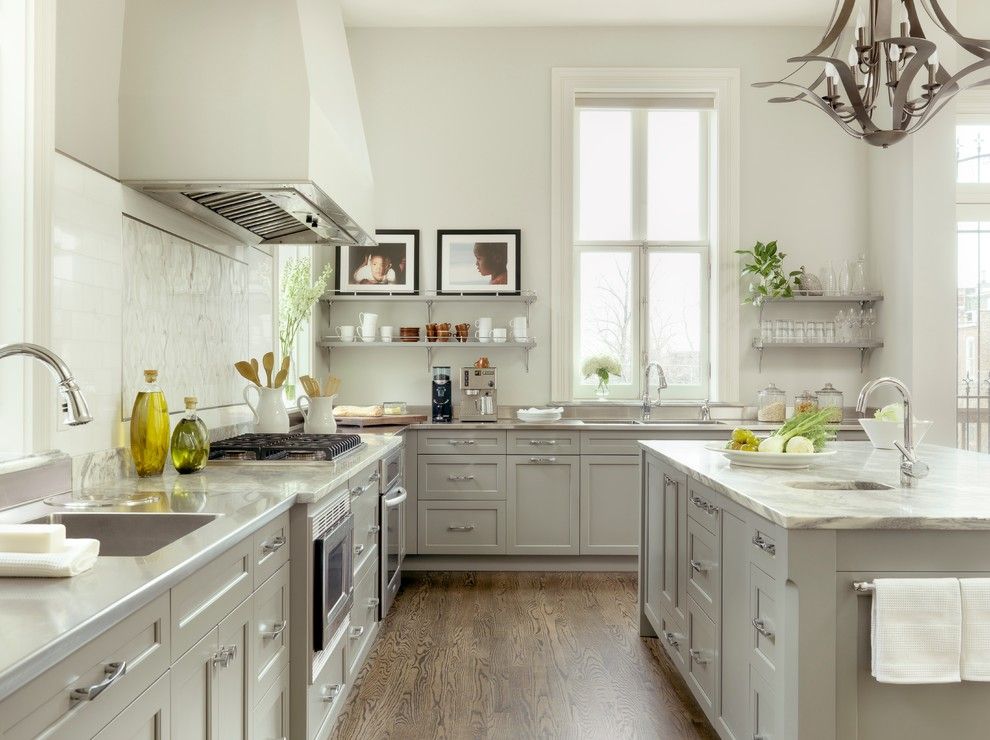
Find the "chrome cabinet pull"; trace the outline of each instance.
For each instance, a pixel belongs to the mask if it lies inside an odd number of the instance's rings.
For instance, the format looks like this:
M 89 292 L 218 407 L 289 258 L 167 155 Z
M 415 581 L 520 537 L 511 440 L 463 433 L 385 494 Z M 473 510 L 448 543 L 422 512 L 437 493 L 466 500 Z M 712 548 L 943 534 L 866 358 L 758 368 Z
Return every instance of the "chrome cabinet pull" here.
M 262 630 L 263 638 L 271 640 L 276 639 L 283 633 L 287 626 L 287 621 L 283 620 L 278 622 L 273 623 L 271 631 Z
M 101 682 L 88 687 L 73 689 L 70 694 L 70 700 L 75 701 L 91 701 L 95 699 L 120 678 L 126 674 L 127 666 L 126 661 L 117 661 L 109 663 L 104 667 L 105 677 Z
M 761 635 L 773 643 L 775 640 L 775 633 L 770 629 L 765 621 L 758 618 L 753 618 L 752 623 L 755 630 Z
M 709 564 L 699 560 L 690 560 L 690 566 L 694 572 L 699 574 L 704 573 L 708 573 L 710 569 L 710 565 Z
M 349 635 L 352 640 L 360 638 L 364 634 L 365 630 L 365 626 L 355 626 L 352 627 Z
M 767 734 L 763 733 L 757 733 L 753 735 L 753 740 L 772 740 L 771 736 Z
M 709 514 L 716 514 L 718 511 L 718 507 L 709 503 L 700 497 L 695 495 L 691 495 L 690 500 L 693 505 Z
M 475 480 L 475 475 L 448 475 L 446 480 L 455 482 L 466 481 L 470 481 Z
M 380 472 L 378 471 L 374 471 L 369 477 L 369 483 L 374 482 L 380 480 Z
M 333 685 L 326 685 L 323 687 L 322 700 L 329 703 L 334 701 L 340 693 L 343 687 L 341 684 L 335 684 Z
M 681 636 L 674 633 L 670 631 L 665 631 L 663 634 L 664 639 L 670 646 L 675 648 L 679 647 Z
M 280 535 L 275 537 L 270 541 L 265 541 L 262 545 L 262 552 L 265 554 L 273 554 L 283 547 L 287 542 L 286 538 Z
M 535 446 L 555 446 L 558 444 L 558 440 L 554 439 L 546 439 L 544 440 L 536 439 L 529 440 L 529 444 Z
M 369 534 L 376 534 L 380 532 L 381 528 L 379 525 L 371 525 L 369 528 Z
M 354 546 L 354 554 L 357 555 L 361 555 L 365 549 L 365 545 L 363 544 L 359 544 Z
M 709 663 L 710 659 L 704 655 L 704 653 L 700 650 L 691 648 L 688 652 L 691 659 L 696 663 L 701 665 Z
M 476 524 L 470 524 L 466 525 L 448 525 L 447 530 L 455 532 L 467 532 L 472 531 L 476 528 Z
M 763 537 L 765 536 L 758 532 L 752 537 L 752 544 L 767 553 L 774 558 L 776 549 L 774 544 Z
M 225 668 L 229 666 L 230 662 L 236 658 L 237 650 L 236 644 L 231 646 L 221 646 L 219 650 L 214 654 L 211 660 L 214 667 Z
M 364 486 L 359 486 L 351 489 L 350 494 L 352 498 L 356 498 L 362 495 L 366 491 L 371 487 L 366 485 Z
M 529 460 L 531 463 L 540 464 L 551 464 L 556 463 L 556 457 L 530 457 Z
M 461 445 L 475 445 L 477 442 L 473 439 L 465 439 L 461 440 L 457 439 L 449 439 L 448 442 L 449 444 L 454 446 Z
M 371 597 L 373 598 L 369 598 L 368 603 L 369 608 L 378 606 L 380 603 L 380 599 L 376 597 Z

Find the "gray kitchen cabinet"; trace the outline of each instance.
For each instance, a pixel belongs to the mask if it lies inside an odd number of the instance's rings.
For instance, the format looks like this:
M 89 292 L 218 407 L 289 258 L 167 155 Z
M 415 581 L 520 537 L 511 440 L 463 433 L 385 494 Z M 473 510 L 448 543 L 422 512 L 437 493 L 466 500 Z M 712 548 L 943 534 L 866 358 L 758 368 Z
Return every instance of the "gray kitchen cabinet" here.
M 448 501 L 426 500 L 418 502 L 418 538 L 420 554 L 471 555 L 506 554 L 506 501 Z
M 663 473 L 661 464 L 652 457 L 644 457 L 641 473 L 643 491 L 641 505 L 641 544 L 639 556 L 639 594 L 640 610 L 647 621 L 641 624 L 641 634 L 662 637 L 665 631 L 671 632 L 671 625 L 664 624 L 663 613 L 662 573 L 664 556 L 663 511 L 664 504 Z
M 289 737 L 290 733 L 290 680 L 289 671 L 286 667 L 270 686 L 267 691 L 258 701 L 255 708 L 253 721 L 254 735 L 254 740 L 279 740 Z
M 218 737 L 218 714 L 214 709 L 217 699 L 213 659 L 217 656 L 219 639 L 215 628 L 203 637 L 172 665 L 170 672 L 171 729 L 174 737 L 190 740 L 198 740 Z
M 747 734 L 749 711 L 749 652 L 754 630 L 749 619 L 749 558 L 735 556 L 722 558 L 721 609 L 721 671 L 717 726 L 724 736 L 733 740 L 749 739 L 753 733 Z M 749 545 L 747 525 L 739 518 L 727 511 L 721 510 L 721 545 L 724 552 L 737 554 L 746 552 Z
M 687 489 L 685 477 L 671 468 L 663 469 L 660 483 L 662 498 L 662 504 L 658 512 L 661 522 L 662 542 L 660 576 L 660 603 L 673 616 L 683 623 L 687 622 Z
M 225 740 L 250 737 L 254 707 L 255 667 L 255 640 L 254 599 L 253 595 L 241 604 L 218 625 L 218 640 L 219 650 L 226 662 L 214 663 L 217 680 L 217 702 L 215 708 L 219 716 L 219 737 Z
M 640 490 L 639 457 L 635 455 L 582 455 L 581 460 L 581 495 L 580 514 L 581 522 L 580 555 L 636 555 L 638 551 Z
M 170 726 L 170 690 L 169 677 L 163 674 L 157 681 L 130 704 L 110 723 L 94 736 L 94 740 L 132 740 L 136 738 L 146 738 L 150 740 L 167 740 L 172 736 Z
M 255 668 L 253 673 L 255 698 L 260 699 L 289 664 L 290 642 L 290 583 L 289 564 L 285 564 L 254 593 L 254 612 L 255 620 L 253 658 Z
M 578 456 L 534 455 L 509 455 L 508 460 L 508 488 L 506 502 L 507 554 L 528 555 L 579 555 L 580 464 Z

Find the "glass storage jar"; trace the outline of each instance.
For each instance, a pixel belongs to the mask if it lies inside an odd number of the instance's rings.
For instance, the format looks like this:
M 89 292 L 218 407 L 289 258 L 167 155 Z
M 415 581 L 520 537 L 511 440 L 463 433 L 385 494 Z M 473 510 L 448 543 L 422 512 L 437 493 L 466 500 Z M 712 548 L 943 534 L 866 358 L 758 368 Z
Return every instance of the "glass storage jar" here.
M 824 387 L 816 392 L 818 407 L 822 409 L 828 409 L 830 414 L 826 421 L 832 423 L 838 423 L 842 421 L 843 417 L 843 393 L 835 388 L 831 383 L 826 383 Z
M 810 411 L 814 411 L 819 408 L 818 401 L 816 394 L 806 389 L 804 392 L 796 395 L 794 401 L 794 414 Z
M 758 392 L 758 413 L 757 417 L 759 422 L 783 422 L 786 417 L 786 393 L 772 383 Z

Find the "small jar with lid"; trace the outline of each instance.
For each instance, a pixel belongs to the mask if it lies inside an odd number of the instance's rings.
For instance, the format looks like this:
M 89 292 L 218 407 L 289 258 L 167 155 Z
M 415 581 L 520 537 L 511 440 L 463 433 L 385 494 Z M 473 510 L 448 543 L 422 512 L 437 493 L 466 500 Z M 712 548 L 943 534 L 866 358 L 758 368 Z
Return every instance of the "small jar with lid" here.
M 830 411 L 827 421 L 831 423 L 838 423 L 842 421 L 843 417 L 843 393 L 835 388 L 831 383 L 826 383 L 824 387 L 815 393 L 816 395 L 819 408 L 826 409 Z
M 772 383 L 758 392 L 758 412 L 757 417 L 759 422 L 781 422 L 785 421 L 786 415 L 786 393 Z
M 794 412 L 795 414 L 818 410 L 819 406 L 816 394 L 806 389 L 805 391 L 795 396 L 794 401 Z

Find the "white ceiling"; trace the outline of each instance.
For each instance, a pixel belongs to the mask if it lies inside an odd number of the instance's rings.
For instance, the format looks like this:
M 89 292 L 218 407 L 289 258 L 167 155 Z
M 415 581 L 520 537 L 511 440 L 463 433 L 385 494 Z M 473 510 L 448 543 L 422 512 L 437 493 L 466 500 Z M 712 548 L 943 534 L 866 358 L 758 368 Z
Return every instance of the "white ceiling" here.
M 412 27 L 459 27 L 641 25 L 722 25 L 825 26 L 833 10 L 833 0 L 341 0 L 347 26 Z

